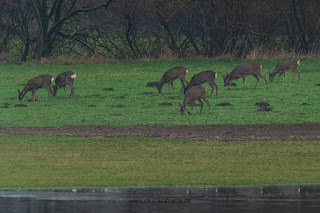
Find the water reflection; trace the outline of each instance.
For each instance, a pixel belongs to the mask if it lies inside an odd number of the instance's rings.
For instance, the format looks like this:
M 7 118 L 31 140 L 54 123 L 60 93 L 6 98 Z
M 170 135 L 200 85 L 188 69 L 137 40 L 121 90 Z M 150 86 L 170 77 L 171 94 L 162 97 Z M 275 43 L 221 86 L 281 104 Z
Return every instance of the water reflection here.
M 274 213 L 279 212 L 293 212 L 300 213 L 319 212 L 320 206 L 320 201 L 290 200 L 245 200 L 241 201 L 233 200 L 203 200 L 201 199 L 191 200 L 187 203 L 174 203 L 134 202 L 127 200 L 117 200 L 89 199 L 81 200 L 75 199 L 65 200 L 53 198 L 54 199 L 42 199 L 38 197 L 28 198 L 16 196 L 17 197 L 0 197 L 0 212 L 7 213 L 15 212 L 22 213 L 45 212 L 50 213 L 79 212 L 83 213 L 112 212 L 193 212 L 207 212 L 240 213 L 261 212 L 259 213 L 270 212 Z

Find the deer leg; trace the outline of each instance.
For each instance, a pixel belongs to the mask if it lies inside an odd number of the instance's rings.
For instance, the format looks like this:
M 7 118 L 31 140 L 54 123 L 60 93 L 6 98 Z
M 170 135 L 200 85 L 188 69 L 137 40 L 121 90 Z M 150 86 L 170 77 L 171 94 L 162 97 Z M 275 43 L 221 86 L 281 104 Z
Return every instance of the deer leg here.
M 215 82 L 211 81 L 213 82 L 209 82 L 210 85 L 212 89 L 210 96 L 211 97 L 215 86 L 216 90 L 216 96 L 218 96 L 218 86 Z M 230 84 L 231 86 L 231 83 Z
M 291 80 L 290 83 L 292 82 L 295 76 L 295 72 L 293 72 L 293 75 Z
M 241 77 L 243 78 L 243 86 L 245 89 L 245 76 Z M 231 82 L 230 83 L 231 85 Z
M 171 84 L 172 90 L 174 94 L 174 81 L 172 81 Z
M 287 83 L 286 76 L 286 72 L 285 71 L 283 72 L 284 74 L 285 83 Z
M 66 86 L 64 86 L 64 90 L 65 96 L 66 98 Z
M 73 85 L 71 82 L 68 82 L 69 87 L 70 85 L 71 90 L 70 97 L 73 97 L 74 90 Z
M 55 94 L 56 97 L 58 93 L 60 87 L 58 86 L 57 86 Z
M 203 105 L 203 101 L 202 103 L 201 99 L 198 99 L 199 102 L 201 106 L 199 114 L 200 113 L 202 112 Z
M 295 68 L 292 69 L 293 75 L 292 80 L 289 82 L 292 82 L 294 78 L 296 73 L 298 73 L 298 81 L 300 81 L 300 72 Z
M 184 81 L 185 80 L 180 79 L 181 81 L 182 87 L 180 91 L 181 94 L 181 91 L 185 88 Z
M 209 101 L 204 97 L 203 99 L 208 105 L 209 110 L 209 114 L 211 114 Z
M 168 93 L 169 93 L 171 82 L 168 82 Z
M 212 90 L 211 89 L 210 97 L 211 97 L 214 89 L 213 84 L 213 82 L 208 82 Z
M 44 87 L 47 89 L 48 93 L 46 100 L 48 100 L 49 94 L 51 97 L 52 100 L 52 95 L 53 93 L 50 86 L 46 86 L 48 87 Z
M 280 72 L 278 77 L 278 81 L 279 83 L 280 76 L 284 73 Z
M 190 105 L 192 110 L 191 113 L 192 114 L 193 114 L 193 110 L 195 102 L 192 100 L 189 102 L 189 106 Z
M 37 90 L 32 90 L 32 101 L 35 102 L 35 95 Z
M 269 87 L 267 82 L 267 78 L 260 73 L 259 72 L 259 76 L 265 80 L 266 86 L 268 89 Z
M 253 75 L 254 78 L 256 78 L 256 83 L 254 89 L 256 89 L 256 87 L 259 81 L 259 79 L 257 75 Z
M 216 90 L 216 96 L 218 96 L 218 86 L 214 81 L 213 84 L 215 86 Z

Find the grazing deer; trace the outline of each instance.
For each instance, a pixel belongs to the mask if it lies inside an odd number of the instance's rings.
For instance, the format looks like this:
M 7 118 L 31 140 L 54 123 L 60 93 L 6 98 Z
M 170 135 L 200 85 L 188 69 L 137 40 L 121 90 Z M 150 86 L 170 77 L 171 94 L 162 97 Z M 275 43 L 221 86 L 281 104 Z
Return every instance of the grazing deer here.
M 284 74 L 285 83 L 286 81 L 287 83 L 286 76 L 286 70 L 291 69 L 291 70 L 293 73 L 293 74 L 292 78 L 290 82 L 292 82 L 297 72 L 298 74 L 298 80 L 300 80 L 300 73 L 297 69 L 297 68 L 300 64 L 300 62 L 298 59 L 294 58 L 286 58 L 284 59 L 278 63 L 272 73 L 269 72 L 269 78 L 270 82 L 272 82 L 276 74 L 279 74 L 278 78 L 278 82 L 281 75 Z
M 209 70 L 208 71 L 204 71 L 197 74 L 193 76 L 191 80 L 188 85 L 184 88 L 184 94 L 191 88 L 197 85 L 201 85 L 205 83 L 206 82 L 208 82 L 212 89 L 210 94 L 210 98 L 211 97 L 215 86 L 216 90 L 216 96 L 218 96 L 218 85 L 213 81 L 217 78 L 217 74 L 213 71 Z
M 231 85 L 231 81 L 232 81 L 241 77 L 243 78 L 243 85 L 245 89 L 245 79 L 246 75 L 251 75 L 256 78 L 256 84 L 254 88 L 256 88 L 257 85 L 259 81 L 258 75 L 259 76 L 264 79 L 266 83 L 266 87 L 269 88 L 266 77 L 262 75 L 261 70 L 262 66 L 261 64 L 252 62 L 253 63 L 247 63 L 238 65 L 229 75 L 228 73 L 223 75 L 224 81 L 224 86 L 228 86 L 228 88 L 229 90 Z
M 71 71 L 66 71 L 57 76 L 55 83 L 56 85 L 53 86 L 53 95 L 54 97 L 58 94 L 59 88 L 63 87 L 64 88 L 65 96 L 66 98 L 66 85 L 68 84 L 70 86 L 71 90 L 70 97 L 73 97 L 74 90 L 73 85 L 74 79 L 77 77 L 75 73 Z
M 181 80 L 182 87 L 180 91 L 181 92 L 184 87 L 184 81 L 187 85 L 188 83 L 188 82 L 185 78 L 186 74 L 188 71 L 188 69 L 186 67 L 182 66 L 175 66 L 177 67 L 173 67 L 165 72 L 162 78 L 158 84 L 157 85 L 158 92 L 161 93 L 161 91 L 163 84 L 168 83 L 168 93 L 171 85 L 173 93 L 174 93 L 173 81 L 178 78 Z
M 43 88 L 47 89 L 48 93 L 48 95 L 46 99 L 47 101 L 50 94 L 52 99 L 52 91 L 50 86 L 54 79 L 51 75 L 46 74 L 44 75 L 40 75 L 36 77 L 29 80 L 22 91 L 20 92 L 19 88 L 18 90 L 19 96 L 19 101 L 22 101 L 27 92 L 32 91 L 32 99 L 34 103 L 35 101 L 35 96 L 36 92 L 39 88 Z
M 206 89 L 201 86 L 202 85 L 197 85 L 188 90 L 184 96 L 184 100 L 182 105 L 180 104 L 179 104 L 181 109 L 180 111 L 183 116 L 184 113 L 186 109 L 190 115 L 190 113 L 186 108 L 187 105 L 190 104 L 192 108 L 192 115 L 193 113 L 193 107 L 196 99 L 197 100 L 198 100 L 201 106 L 200 110 L 200 114 L 201 113 L 203 106 L 203 102 L 200 100 L 203 99 L 208 105 L 209 109 L 209 113 L 211 114 L 210 107 L 210 105 L 207 99 L 206 98 Z

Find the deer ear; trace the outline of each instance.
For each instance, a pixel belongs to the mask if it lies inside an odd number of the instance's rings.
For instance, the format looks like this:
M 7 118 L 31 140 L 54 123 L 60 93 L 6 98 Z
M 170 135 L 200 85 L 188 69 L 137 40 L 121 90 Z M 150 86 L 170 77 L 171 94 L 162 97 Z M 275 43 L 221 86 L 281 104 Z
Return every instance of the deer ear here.
M 19 95 L 21 93 L 19 89 L 18 90 Z

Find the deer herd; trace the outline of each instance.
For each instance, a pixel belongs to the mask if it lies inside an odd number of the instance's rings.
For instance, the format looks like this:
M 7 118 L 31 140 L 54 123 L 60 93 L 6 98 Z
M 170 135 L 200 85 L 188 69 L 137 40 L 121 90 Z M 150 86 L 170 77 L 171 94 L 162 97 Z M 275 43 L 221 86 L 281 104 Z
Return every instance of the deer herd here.
M 193 107 L 196 100 L 200 103 L 200 114 L 203 107 L 203 99 L 207 104 L 211 114 L 209 101 L 206 98 L 206 89 L 201 85 L 208 82 L 212 90 L 210 94 L 211 97 L 215 86 L 216 90 L 216 96 L 218 96 L 218 85 L 214 82 L 218 74 L 211 70 L 201 72 L 193 76 L 190 82 L 187 81 L 185 77 L 188 71 L 187 67 L 181 66 L 177 66 L 171 68 L 164 73 L 160 81 L 156 83 L 157 90 L 161 94 L 162 87 L 166 82 L 168 85 L 168 93 L 171 87 L 174 94 L 173 82 L 178 78 L 181 82 L 181 88 L 180 92 L 184 90 L 184 97 L 183 102 L 180 106 L 180 111 L 182 115 L 186 111 L 191 114 L 185 106 L 190 105 L 193 113 Z M 73 83 L 76 77 L 77 77 L 75 73 L 71 71 L 66 71 L 57 76 L 55 83 L 51 90 L 51 84 L 54 80 L 52 76 L 47 74 L 38 76 L 29 80 L 21 92 L 18 88 L 19 100 L 22 101 L 27 92 L 32 91 L 32 101 L 35 101 L 35 95 L 38 88 L 45 88 L 48 92 L 47 101 L 49 96 L 56 96 L 60 88 L 63 87 L 66 97 L 66 85 L 68 85 L 71 89 L 70 97 L 73 97 L 74 90 Z M 252 75 L 256 80 L 255 89 L 257 85 L 260 77 L 266 82 L 266 88 L 269 88 L 267 78 L 261 74 L 262 64 L 252 62 L 250 63 L 246 63 L 236 66 L 232 72 L 223 74 L 224 86 L 228 86 L 229 90 L 233 81 L 239 78 L 243 78 L 243 86 L 245 89 L 245 79 L 247 75 Z M 284 74 L 285 83 L 286 81 L 286 71 L 290 69 L 294 73 L 290 82 L 292 82 L 297 73 L 300 81 L 300 73 L 297 68 L 300 64 L 300 61 L 296 58 L 290 57 L 292 58 L 286 58 L 278 63 L 272 73 L 269 72 L 269 79 L 271 83 L 276 75 L 279 74 L 278 81 L 281 75 Z
M 58 92 L 60 87 L 64 87 L 65 95 L 66 97 L 66 87 L 67 83 L 71 88 L 71 92 L 70 97 L 73 97 L 73 91 L 74 93 L 73 85 L 74 79 L 77 77 L 75 73 L 71 71 L 66 71 L 57 76 L 55 83 L 56 85 L 53 86 L 53 93 L 51 88 L 51 84 L 54 80 L 54 79 L 51 75 L 47 74 L 38 76 L 29 80 L 22 91 L 21 92 L 18 88 L 19 100 L 22 101 L 27 92 L 32 91 L 32 101 L 35 102 L 35 97 L 36 91 L 40 88 L 44 88 L 48 91 L 48 95 L 46 99 L 48 100 L 49 95 L 50 95 L 52 99 L 52 95 L 56 96 Z

